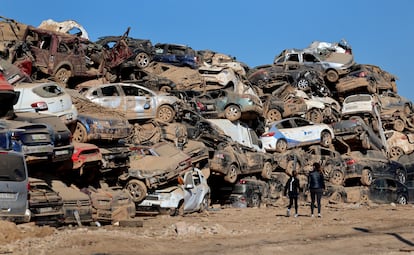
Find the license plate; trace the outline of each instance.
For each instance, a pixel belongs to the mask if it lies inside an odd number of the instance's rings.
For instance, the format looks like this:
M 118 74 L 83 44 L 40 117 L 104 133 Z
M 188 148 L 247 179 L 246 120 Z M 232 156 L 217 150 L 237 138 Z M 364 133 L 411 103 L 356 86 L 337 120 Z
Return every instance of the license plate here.
M 33 140 L 43 140 L 47 139 L 47 135 L 45 134 L 32 134 L 31 137 Z
M 0 193 L 0 199 L 4 199 L 15 200 L 17 199 L 17 193 Z
M 44 208 L 39 208 L 39 212 L 41 213 L 45 213 L 54 211 L 52 207 L 46 207 Z
M 69 154 L 69 151 L 67 150 L 62 150 L 60 151 L 56 151 L 55 154 L 57 156 L 61 155 L 65 155 Z
M 53 153 L 53 147 L 52 145 L 40 146 L 24 146 L 26 145 L 22 146 L 22 151 L 24 154 L 39 153 Z

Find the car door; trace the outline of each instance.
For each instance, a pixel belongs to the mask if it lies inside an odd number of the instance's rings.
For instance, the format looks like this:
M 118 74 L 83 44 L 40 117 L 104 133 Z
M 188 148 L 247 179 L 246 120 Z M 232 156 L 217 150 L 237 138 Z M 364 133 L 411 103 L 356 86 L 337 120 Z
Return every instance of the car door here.
M 202 191 L 200 183 L 201 183 L 201 179 L 197 172 L 195 171 L 187 171 L 189 172 L 185 173 L 184 180 L 184 193 L 185 191 L 184 199 L 185 203 L 184 204 L 184 210 L 187 211 L 195 211 L 198 206 L 202 198 L 200 198 L 202 195 Z
M 370 200 L 374 201 L 375 202 L 387 202 L 385 195 L 386 191 L 386 186 L 387 184 L 385 179 L 376 179 L 370 186 L 369 190 L 370 190 L 369 196 Z
M 101 86 L 91 93 L 91 96 L 88 96 L 89 99 L 94 102 L 102 106 L 107 108 L 116 109 L 122 112 L 125 112 L 125 108 L 123 102 L 122 103 L 123 98 L 119 96 L 120 93 L 116 85 L 109 85 L 107 86 Z
M 150 118 L 155 117 L 156 109 L 155 94 L 151 91 L 145 88 L 139 86 L 129 85 L 121 85 L 121 87 L 125 96 L 127 119 L 135 119 Z
M 295 118 L 297 119 L 293 119 L 294 124 L 293 124 L 295 132 L 296 136 L 297 134 L 298 140 L 302 143 L 308 143 L 317 142 L 320 140 L 320 136 L 319 132 L 316 131 L 314 126 L 309 122 L 307 120 L 303 119 Z

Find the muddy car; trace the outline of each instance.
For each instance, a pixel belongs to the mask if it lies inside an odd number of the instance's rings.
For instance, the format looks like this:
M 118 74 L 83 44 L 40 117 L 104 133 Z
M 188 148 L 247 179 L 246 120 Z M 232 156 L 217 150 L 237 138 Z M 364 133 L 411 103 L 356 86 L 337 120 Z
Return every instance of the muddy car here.
M 304 99 L 300 97 L 293 96 L 285 100 L 283 100 L 276 96 L 270 95 L 265 95 L 260 97 L 263 103 L 263 108 L 264 110 L 263 115 L 268 122 L 278 121 L 284 118 L 296 116 L 300 116 L 304 115 L 307 111 L 307 105 Z
M 175 180 L 178 176 L 180 174 L 191 169 L 192 165 L 191 157 L 176 147 L 172 143 L 166 142 L 161 142 L 151 146 L 137 146 L 130 147 L 131 152 L 130 161 L 130 166 L 127 172 L 118 177 L 120 185 L 128 190 L 135 203 L 142 201 L 146 196 L 148 190 L 153 190 Z
M 391 178 L 386 178 L 376 178 L 370 186 L 367 194 L 369 199 L 374 202 L 379 203 L 395 203 L 404 205 L 408 203 L 413 201 L 413 197 L 409 196 L 413 194 L 407 186 L 399 181 Z
M 394 160 L 397 160 L 403 155 L 411 154 L 414 150 L 414 134 L 410 133 L 404 133 L 392 130 L 386 130 L 384 133 L 386 139 L 387 145 L 387 151 L 390 158 Z
M 186 172 L 179 176 L 179 184 L 162 189 L 156 190 L 148 194 L 148 196 L 141 202 L 137 206 L 137 213 L 154 211 L 157 213 L 168 213 L 172 216 L 183 215 L 184 213 L 203 212 L 209 207 L 210 201 L 210 187 L 208 186 L 206 178 L 199 169 L 194 168 L 190 171 Z
M 41 179 L 30 177 L 29 180 L 30 185 L 29 192 L 29 209 L 31 213 L 31 221 L 38 225 L 42 225 L 59 226 L 64 222 L 63 202 L 62 197 L 55 191 L 51 187 L 47 182 Z
M 198 68 L 197 52 L 190 47 L 185 45 L 176 44 L 160 43 L 154 44 L 155 52 L 153 59 L 154 61 L 167 63 L 178 66 L 185 67 L 189 67 L 193 69 Z
M 137 70 L 134 72 L 134 76 L 132 80 L 130 76 L 128 79 L 122 79 L 122 83 L 131 83 L 141 85 L 155 91 L 167 92 L 171 90 L 177 89 L 177 85 L 171 80 L 167 78 L 163 77 L 159 75 L 153 74 L 147 71 L 143 70 Z
M 228 143 L 225 143 L 218 146 L 219 149 L 215 151 L 213 156 L 210 161 L 210 168 L 211 174 L 220 175 L 224 177 L 224 180 L 230 183 L 235 183 L 240 176 L 253 175 L 258 175 L 266 179 L 270 179 L 274 168 L 273 163 L 273 158 L 271 154 L 255 151 L 248 147 L 236 142 L 232 142 Z

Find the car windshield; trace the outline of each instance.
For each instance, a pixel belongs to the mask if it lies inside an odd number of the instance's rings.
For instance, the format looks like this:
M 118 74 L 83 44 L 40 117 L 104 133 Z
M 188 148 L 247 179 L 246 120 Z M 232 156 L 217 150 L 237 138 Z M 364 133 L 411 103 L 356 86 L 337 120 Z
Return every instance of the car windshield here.
M 45 84 L 47 85 L 40 86 L 33 89 L 33 92 L 39 96 L 45 98 L 50 98 L 65 94 L 64 93 L 64 92 L 60 87 L 55 84 Z
M 354 95 L 356 96 L 351 96 L 346 98 L 344 101 L 344 103 L 351 103 L 365 101 L 371 101 L 372 99 L 373 98 L 369 95 Z
M 24 163 L 24 158 L 18 155 L 8 153 L 0 153 L 1 154 L 2 154 L 2 159 L 0 162 L 0 180 L 5 181 L 24 181 L 26 177 L 26 171 Z

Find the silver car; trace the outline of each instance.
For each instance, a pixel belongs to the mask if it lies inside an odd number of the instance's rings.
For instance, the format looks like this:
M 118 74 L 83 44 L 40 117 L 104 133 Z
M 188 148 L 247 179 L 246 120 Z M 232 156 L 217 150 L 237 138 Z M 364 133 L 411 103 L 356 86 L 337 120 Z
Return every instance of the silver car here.
M 175 97 L 162 92 L 156 92 L 142 86 L 135 84 L 115 83 L 90 86 L 79 86 L 79 92 L 93 102 L 105 107 L 115 109 L 125 114 L 126 118 L 130 120 L 135 119 L 147 119 L 156 118 L 165 122 L 172 122 L 175 118 L 178 107 L 182 104 L 181 100 Z
M 169 212 L 171 216 L 182 215 L 185 213 L 197 212 L 202 212 L 208 208 L 210 199 L 210 190 L 206 178 L 199 169 L 195 168 L 186 172 L 178 178 L 179 180 L 179 185 L 166 188 L 161 190 L 157 190 L 147 195 L 146 199 L 145 199 L 137 205 L 137 212 L 144 211 L 155 210 L 159 212 L 165 211 Z

